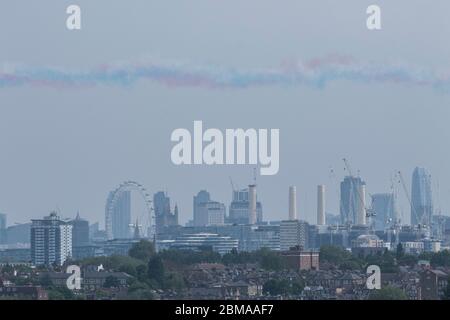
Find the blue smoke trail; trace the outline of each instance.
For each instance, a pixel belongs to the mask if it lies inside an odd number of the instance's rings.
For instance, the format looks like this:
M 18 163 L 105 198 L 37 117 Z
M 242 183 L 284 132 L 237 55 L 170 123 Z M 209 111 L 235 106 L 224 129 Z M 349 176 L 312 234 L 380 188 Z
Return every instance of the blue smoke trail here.
M 168 63 L 154 62 L 143 64 L 105 65 L 87 70 L 65 70 L 60 68 L 44 67 L 16 67 L 8 71 L 0 72 L 0 88 L 29 86 L 34 87 L 69 88 L 75 87 L 112 86 L 130 86 L 140 81 L 153 81 L 171 87 L 233 88 L 243 88 L 267 86 L 306 86 L 318 88 L 324 88 L 330 83 L 340 81 L 347 81 L 355 83 L 376 84 L 388 83 L 427 87 L 448 91 L 450 82 L 449 76 L 443 76 L 432 70 L 402 65 L 365 63 L 360 63 L 351 58 L 332 56 L 304 63 L 298 62 L 279 68 L 272 69 L 250 70 L 226 68 L 211 66 L 198 66 L 186 63 Z

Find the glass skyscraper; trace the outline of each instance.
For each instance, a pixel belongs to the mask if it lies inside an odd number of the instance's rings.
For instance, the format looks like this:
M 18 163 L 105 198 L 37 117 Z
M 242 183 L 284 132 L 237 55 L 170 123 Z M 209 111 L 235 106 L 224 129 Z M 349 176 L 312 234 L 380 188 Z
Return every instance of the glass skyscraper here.
M 165 227 L 178 225 L 178 210 L 177 208 L 173 214 L 171 208 L 170 199 L 164 191 L 160 191 L 155 193 L 153 197 L 153 203 L 155 215 L 156 231 L 158 233 L 162 232 Z
M 429 173 L 423 168 L 415 167 L 412 177 L 412 181 L 411 200 L 412 204 L 411 211 L 411 225 L 425 225 L 429 226 L 431 222 L 433 211 L 433 206 L 431 186 L 431 177 Z
M 131 231 L 130 227 L 131 221 L 131 191 L 123 191 L 118 195 L 113 207 L 112 218 L 112 234 L 114 239 L 125 239 L 131 237 Z M 111 192 L 108 199 L 108 202 L 111 202 L 113 197 L 113 193 Z
M 365 183 L 360 177 L 346 176 L 340 185 L 340 207 L 341 223 L 344 225 L 349 225 L 358 224 L 362 225 L 365 224 Z
M 211 201 L 210 194 L 210 193 L 205 190 L 202 190 L 197 193 L 197 195 L 193 197 L 193 222 L 195 226 L 201 225 L 199 221 L 200 221 L 200 217 L 199 216 L 200 210 L 199 208 L 201 204 Z

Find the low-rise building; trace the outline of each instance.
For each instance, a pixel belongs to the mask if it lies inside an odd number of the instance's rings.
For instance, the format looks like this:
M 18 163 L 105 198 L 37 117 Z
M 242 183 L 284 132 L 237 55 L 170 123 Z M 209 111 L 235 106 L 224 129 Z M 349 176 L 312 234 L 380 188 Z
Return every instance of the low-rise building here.
M 4 299 L 21 300 L 48 300 L 48 295 L 45 289 L 39 286 L 21 286 L 11 285 L 7 283 L 9 282 L 3 281 L 0 277 L 0 298 Z
M 292 250 L 286 251 L 281 252 L 281 256 L 288 266 L 293 269 L 298 270 L 319 270 L 319 251 L 315 250 L 304 250 L 301 248 L 293 248 Z
M 429 269 L 423 271 L 420 276 L 420 280 L 421 294 L 422 300 L 438 300 L 442 298 L 444 291 L 447 287 L 448 281 L 449 276 L 445 272 L 438 270 Z
M 94 290 L 105 287 L 105 283 L 108 278 L 113 277 L 117 280 L 118 287 L 126 287 L 131 276 L 126 273 L 122 272 L 104 272 L 86 271 L 82 272 L 81 279 L 81 286 L 83 290 Z M 67 284 L 67 280 L 71 274 L 67 273 L 59 272 L 48 272 L 42 274 L 41 277 L 48 277 L 54 286 L 61 287 L 65 287 Z

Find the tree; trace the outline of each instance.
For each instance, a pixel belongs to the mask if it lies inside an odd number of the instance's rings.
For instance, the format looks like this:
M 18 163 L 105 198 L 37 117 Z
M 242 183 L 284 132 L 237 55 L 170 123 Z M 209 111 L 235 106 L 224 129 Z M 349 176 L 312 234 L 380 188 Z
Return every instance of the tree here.
M 163 262 L 160 256 L 158 255 L 154 255 L 156 256 L 151 257 L 148 264 L 148 278 L 155 281 L 161 286 L 162 286 L 164 279 L 164 267 Z
M 148 275 L 148 267 L 145 265 L 140 265 L 136 267 L 136 276 L 138 280 L 142 282 L 146 280 Z
M 361 270 L 362 267 L 360 263 L 355 260 L 347 260 L 349 261 L 345 261 L 339 265 L 339 269 L 342 270 Z
M 149 261 L 150 257 L 155 254 L 155 249 L 153 243 L 149 241 L 145 240 L 142 240 L 137 243 L 133 245 L 133 246 L 129 251 L 128 255 L 133 258 L 146 262 Z
M 395 258 L 394 253 L 391 252 L 387 250 L 382 254 L 378 254 L 370 255 L 366 257 L 365 261 L 367 265 L 378 265 L 383 273 L 394 273 L 398 272 L 398 266 L 397 266 Z
M 167 289 L 174 289 L 179 291 L 180 290 L 184 289 L 186 286 L 184 279 L 180 273 L 174 272 L 170 272 L 165 276 L 164 283 L 164 288 Z
M 299 278 L 295 278 L 297 279 L 293 279 L 290 284 L 290 293 L 294 295 L 299 295 L 302 293 L 305 286 L 305 284 L 303 280 Z
M 339 265 L 348 260 L 351 259 L 351 253 L 347 251 L 341 247 L 332 245 L 325 245 L 320 248 L 320 254 L 319 256 L 320 262 L 327 262 L 334 265 Z
M 447 285 L 445 290 L 444 288 L 443 296 L 443 300 L 450 300 L 450 276 L 447 280 Z
M 418 259 L 416 256 L 408 254 L 405 254 L 399 259 L 398 260 L 399 265 L 406 266 L 413 266 L 417 264 L 418 260 Z
M 400 242 L 397 246 L 396 251 L 396 256 L 397 260 L 401 259 L 404 255 L 405 254 L 403 246 Z
M 281 257 L 277 253 L 267 249 L 262 249 L 259 251 L 260 257 L 260 264 L 263 269 L 270 270 L 279 270 L 283 269 L 283 261 Z
M 49 300 L 71 300 L 75 299 L 75 295 L 74 294 L 71 290 L 66 287 L 59 287 L 57 288 L 52 288 L 48 289 L 48 294 Z
M 381 289 L 377 290 L 373 290 L 369 296 L 369 300 L 407 300 L 408 298 L 404 291 L 398 288 L 393 287 L 389 286 L 386 286 Z
M 120 286 L 120 281 L 117 277 L 110 275 L 105 279 L 105 281 L 103 285 L 104 288 L 116 288 Z
M 280 282 L 274 279 L 271 279 L 264 283 L 263 288 L 263 292 L 270 295 L 275 296 L 281 294 L 282 294 L 283 291 L 281 285 L 280 287 Z
M 14 267 L 8 264 L 4 265 L 1 269 L 1 272 L 7 274 L 13 274 L 14 272 Z
M 46 273 L 41 277 L 39 282 L 41 286 L 45 287 L 49 287 L 53 285 L 51 278 L 49 274 L 50 273 Z
M 448 250 L 444 250 L 433 254 L 430 260 L 431 265 L 435 266 L 434 267 L 438 266 L 445 267 L 450 267 L 450 251 Z

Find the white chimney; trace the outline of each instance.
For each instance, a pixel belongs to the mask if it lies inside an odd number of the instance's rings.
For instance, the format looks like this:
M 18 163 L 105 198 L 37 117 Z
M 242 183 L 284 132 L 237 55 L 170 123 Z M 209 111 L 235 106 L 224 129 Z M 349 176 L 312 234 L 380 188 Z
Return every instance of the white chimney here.
M 254 183 L 253 185 L 249 185 L 249 224 L 256 224 L 257 220 L 257 207 L 256 190 L 256 186 Z
M 297 201 L 296 190 L 296 186 L 290 186 L 289 189 L 289 220 L 297 220 Z
M 325 225 L 325 186 L 323 185 L 318 185 L 317 192 L 317 225 Z

